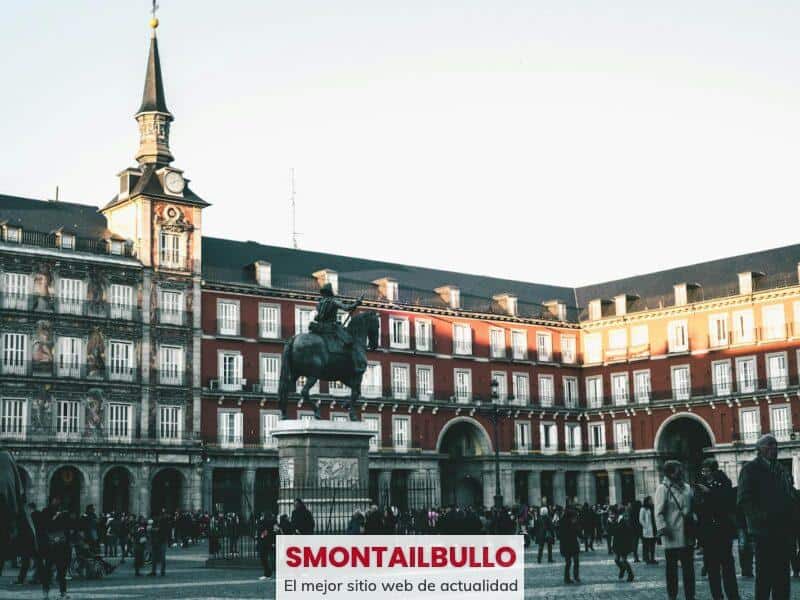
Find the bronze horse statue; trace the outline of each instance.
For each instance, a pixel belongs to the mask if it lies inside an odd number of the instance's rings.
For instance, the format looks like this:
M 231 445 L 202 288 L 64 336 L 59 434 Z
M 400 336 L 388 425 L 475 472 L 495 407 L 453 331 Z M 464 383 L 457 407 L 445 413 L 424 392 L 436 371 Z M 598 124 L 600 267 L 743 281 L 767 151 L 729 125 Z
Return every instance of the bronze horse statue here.
M 351 389 L 350 397 L 346 404 L 351 422 L 358 420 L 355 410 L 355 404 L 360 396 L 362 378 L 367 368 L 366 349 L 373 350 L 378 346 L 380 324 L 378 314 L 373 311 L 364 311 L 353 316 L 346 328 L 352 340 L 352 347 L 342 353 L 330 353 L 325 338 L 315 333 L 305 333 L 296 335 L 287 342 L 283 352 L 278 394 L 282 418 L 286 418 L 287 403 L 290 390 L 295 389 L 298 378 L 302 376 L 306 378 L 301 394 L 304 403 L 312 404 L 308 392 L 320 378 L 329 382 L 340 381 Z M 320 419 L 318 401 L 314 406 L 314 418 Z
M 10 554 L 15 554 L 23 540 L 28 544 L 33 543 L 32 550 L 36 551 L 37 545 L 35 530 L 25 498 L 25 492 L 19 470 L 12 456 L 8 451 L 0 449 L 0 560 L 5 560 L 13 558 Z

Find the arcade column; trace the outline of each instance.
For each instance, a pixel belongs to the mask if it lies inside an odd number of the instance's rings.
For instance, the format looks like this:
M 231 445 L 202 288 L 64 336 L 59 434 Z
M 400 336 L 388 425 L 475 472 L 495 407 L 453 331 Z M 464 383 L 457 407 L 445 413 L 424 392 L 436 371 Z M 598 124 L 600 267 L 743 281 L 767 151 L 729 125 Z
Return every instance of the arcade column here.
M 528 493 L 529 503 L 534 506 L 539 506 L 541 503 L 541 475 L 539 470 L 534 470 L 528 473 Z

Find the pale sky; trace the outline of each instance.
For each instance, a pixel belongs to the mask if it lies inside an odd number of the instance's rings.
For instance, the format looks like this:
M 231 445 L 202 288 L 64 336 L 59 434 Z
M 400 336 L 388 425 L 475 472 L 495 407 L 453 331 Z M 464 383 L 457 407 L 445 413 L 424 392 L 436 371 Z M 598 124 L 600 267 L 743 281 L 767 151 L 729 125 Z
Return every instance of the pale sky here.
M 196 193 L 214 205 L 205 211 L 204 234 L 289 245 L 289 169 L 295 168 L 300 248 L 553 284 L 580 285 L 798 242 L 796 205 L 800 148 L 800 3 L 794 1 L 496 0 L 318 0 L 161 0 L 159 40 L 168 106 L 174 115 L 171 149 Z M 117 172 L 132 164 L 138 136 L 133 115 L 141 99 L 148 42 L 149 0 L 30 0 L 5 3 L 0 33 L 2 130 L 0 193 L 46 198 L 60 185 L 62 200 L 100 205 L 115 195 Z

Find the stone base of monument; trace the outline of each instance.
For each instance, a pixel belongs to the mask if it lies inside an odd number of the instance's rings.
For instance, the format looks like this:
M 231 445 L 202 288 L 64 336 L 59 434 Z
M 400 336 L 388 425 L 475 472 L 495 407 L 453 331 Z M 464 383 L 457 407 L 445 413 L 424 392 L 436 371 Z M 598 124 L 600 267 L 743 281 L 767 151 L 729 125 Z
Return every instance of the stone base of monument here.
M 317 420 L 284 420 L 279 422 L 273 433 L 278 445 L 280 489 L 278 502 L 279 514 L 291 515 L 295 498 L 301 498 L 315 518 L 315 533 L 344 533 L 350 518 L 356 510 L 365 511 L 376 499 L 369 499 L 369 465 L 368 460 L 369 442 L 374 433 L 360 422 Z

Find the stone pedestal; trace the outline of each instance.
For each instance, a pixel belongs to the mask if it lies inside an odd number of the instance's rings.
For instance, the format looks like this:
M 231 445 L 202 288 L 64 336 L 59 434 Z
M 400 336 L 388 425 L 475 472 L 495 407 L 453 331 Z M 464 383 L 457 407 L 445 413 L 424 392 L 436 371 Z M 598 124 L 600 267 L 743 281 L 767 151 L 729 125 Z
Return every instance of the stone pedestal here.
M 291 514 L 294 498 L 301 498 L 315 516 L 317 532 L 333 531 L 344 528 L 355 509 L 365 510 L 370 504 L 368 491 L 369 481 L 369 464 L 368 460 L 369 442 L 374 433 L 361 422 L 314 420 L 281 420 L 273 433 L 278 445 L 280 489 L 278 505 L 280 513 Z

